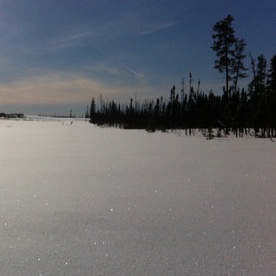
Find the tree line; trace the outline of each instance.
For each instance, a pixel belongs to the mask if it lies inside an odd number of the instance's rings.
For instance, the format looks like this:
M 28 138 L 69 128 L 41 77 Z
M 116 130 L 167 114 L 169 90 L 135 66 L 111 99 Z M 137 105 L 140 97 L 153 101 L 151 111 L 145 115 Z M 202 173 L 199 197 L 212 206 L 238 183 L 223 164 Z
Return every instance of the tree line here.
M 92 98 L 89 115 L 90 122 L 100 126 L 110 126 L 128 129 L 145 129 L 149 131 L 176 129 L 184 129 L 187 134 L 191 134 L 195 128 L 201 129 L 211 137 L 213 129 L 217 129 L 217 135 L 227 134 L 231 131 L 238 136 L 252 133 L 257 136 L 266 137 L 276 137 L 276 54 L 271 58 L 268 65 L 264 55 L 259 55 L 255 60 L 250 53 L 251 68 L 246 68 L 244 62 L 246 57 L 245 50 L 246 44 L 244 40 L 236 37 L 232 24 L 234 18 L 230 15 L 213 25 L 213 44 L 210 48 L 216 53 L 214 68 L 225 76 L 225 84 L 221 95 L 216 95 L 211 91 L 207 94 L 199 90 L 200 80 L 196 90 L 192 84 L 192 76 L 190 72 L 190 84 L 188 93 L 184 93 L 184 89 L 178 93 L 174 85 L 170 91 L 168 101 L 161 97 L 154 100 L 140 103 L 131 98 L 128 104 L 122 105 L 113 101 L 105 102 L 101 99 L 99 104 Z M 247 90 L 239 88 L 238 81 L 248 76 L 247 71 L 251 70 L 253 76 L 248 85 Z
M 9 119 L 13 118 L 11 119 L 17 118 L 21 119 L 24 118 L 24 114 L 22 113 L 8 113 L 0 112 L 0 119 Z

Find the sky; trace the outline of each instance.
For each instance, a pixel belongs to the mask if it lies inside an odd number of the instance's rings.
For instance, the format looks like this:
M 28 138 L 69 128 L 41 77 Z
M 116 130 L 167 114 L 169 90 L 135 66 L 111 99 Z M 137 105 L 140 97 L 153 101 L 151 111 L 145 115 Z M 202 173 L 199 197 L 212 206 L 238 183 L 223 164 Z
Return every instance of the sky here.
M 224 76 L 214 69 L 215 53 L 211 50 L 214 24 L 230 14 L 234 17 L 233 27 L 237 37 L 244 39 L 247 44 L 245 51 L 255 57 L 263 53 L 268 62 L 276 52 L 276 0 L 243 0 L 239 1 L 233 0 L 142 0 L 136 1 L 124 0 L 0 0 L 0 112 L 21 112 L 29 114 L 68 115 L 71 109 L 76 116 L 84 113 L 92 98 L 99 102 L 100 97 L 108 101 L 129 102 L 131 97 L 141 101 L 155 99 L 160 96 L 169 97 L 171 87 L 175 85 L 179 94 L 184 80 L 184 90 L 188 91 L 189 75 L 191 71 L 194 87 L 200 79 L 200 89 L 206 93 L 212 90 L 219 95 L 224 84 Z M 245 64 L 250 68 L 250 59 L 247 57 Z M 244 83 L 249 83 L 249 77 Z

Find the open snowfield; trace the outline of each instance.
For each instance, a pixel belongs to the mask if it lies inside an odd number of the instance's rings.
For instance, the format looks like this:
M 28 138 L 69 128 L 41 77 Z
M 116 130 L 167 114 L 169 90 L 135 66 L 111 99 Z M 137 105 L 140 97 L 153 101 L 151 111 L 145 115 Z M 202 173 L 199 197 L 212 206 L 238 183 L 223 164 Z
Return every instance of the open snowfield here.
M 231 138 L 207 141 L 204 137 L 188 137 L 171 133 L 149 133 L 142 131 L 98 128 L 83 121 L 75 121 L 71 126 L 69 121 L 32 121 L 0 120 L 0 275 L 8 276 L 59 275 L 114 275 L 118 276 L 169 275 L 244 275 L 257 276 L 276 275 L 276 144 L 269 140 L 248 138 L 239 139 Z

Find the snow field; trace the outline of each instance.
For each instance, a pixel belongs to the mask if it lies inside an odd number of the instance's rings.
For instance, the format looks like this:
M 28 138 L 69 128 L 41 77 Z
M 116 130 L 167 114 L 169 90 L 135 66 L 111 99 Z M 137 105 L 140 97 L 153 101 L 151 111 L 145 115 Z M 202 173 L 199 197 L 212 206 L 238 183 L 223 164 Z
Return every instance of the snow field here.
M 174 275 L 276 275 L 276 213 L 276 157 L 275 144 L 268 140 L 247 138 L 239 139 L 234 138 L 207 140 L 201 136 L 189 137 L 172 133 L 152 133 L 95 127 L 84 121 L 74 121 L 72 125 L 66 120 L 38 121 L 0 121 L 0 237 L 2 248 L 0 252 L 0 271 L 2 275 Z

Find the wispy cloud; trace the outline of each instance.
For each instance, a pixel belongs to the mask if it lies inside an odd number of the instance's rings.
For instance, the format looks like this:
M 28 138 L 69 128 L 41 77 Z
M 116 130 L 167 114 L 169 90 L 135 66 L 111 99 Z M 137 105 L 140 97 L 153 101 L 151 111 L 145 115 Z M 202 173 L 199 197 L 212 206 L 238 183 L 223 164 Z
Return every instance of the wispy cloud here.
M 100 24 L 95 23 L 93 24 L 90 23 L 86 25 L 75 26 L 73 29 L 69 29 L 68 32 L 63 32 L 62 36 L 58 36 L 53 40 L 51 42 L 50 46 L 53 48 L 65 48 L 78 46 L 78 45 L 87 43 L 91 45 L 100 45 L 106 43 L 112 43 L 113 40 L 123 36 L 127 36 L 132 40 L 135 35 L 146 35 L 156 33 L 171 27 L 177 23 L 173 21 L 165 22 L 154 22 L 150 19 L 142 21 L 138 13 L 130 13 L 122 17 L 113 18 Z
M 85 39 L 91 37 L 91 32 L 87 31 L 77 31 L 74 33 L 70 33 L 66 35 L 64 35 L 60 38 L 56 38 L 56 39 L 51 41 L 50 44 L 50 48 L 55 49 L 72 47 L 77 46 L 81 43 L 83 43 Z
M 130 73 L 136 77 L 137 78 L 142 78 L 143 76 L 143 74 L 141 73 L 139 73 L 125 64 L 125 63 L 122 62 L 118 59 L 115 60 L 115 61 L 124 68 Z
M 161 23 L 145 24 L 139 32 L 140 35 L 146 35 L 158 32 L 173 26 L 174 24 L 175 26 L 175 22 L 164 22 L 166 23 Z
M 74 28 L 71 28 L 66 31 L 63 30 L 62 35 L 56 34 L 50 42 L 50 48 L 54 49 L 75 47 L 80 45 L 83 46 L 86 44 L 92 45 L 96 48 L 97 46 L 102 44 L 108 41 L 109 43 L 113 39 L 121 36 L 127 34 L 132 34 L 133 32 L 129 23 L 126 23 L 125 18 L 120 18 L 112 19 L 108 21 L 98 23 L 93 21 L 93 23 L 89 22 L 85 25 L 82 24 L 74 26 Z M 98 49 L 101 50 L 101 48 Z
M 139 72 L 136 70 L 127 65 L 124 61 L 123 63 L 121 59 L 122 58 L 113 56 L 114 57 L 111 57 L 109 61 L 104 63 L 105 64 L 101 63 L 100 65 L 96 66 L 96 68 L 107 72 L 114 75 L 121 76 L 123 75 L 122 70 L 122 68 L 134 76 L 134 77 L 139 78 L 141 79 L 144 75 L 143 73 Z M 94 48 L 101 52 L 105 57 L 109 57 L 112 55 L 111 54 L 101 48 L 101 47 L 94 45 Z M 113 66 L 116 65 L 116 67 Z
M 93 72 L 102 74 L 107 74 L 113 76 L 118 77 L 122 76 L 122 72 L 117 67 L 113 66 L 109 63 L 104 61 L 105 62 L 96 63 L 98 64 L 88 65 L 84 66 L 85 69 L 91 72 Z

